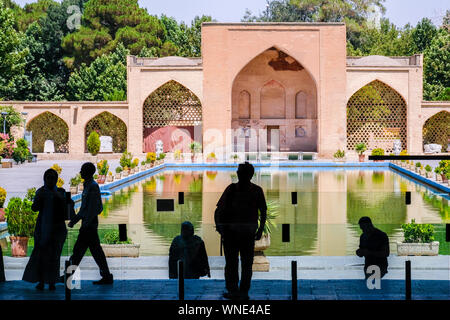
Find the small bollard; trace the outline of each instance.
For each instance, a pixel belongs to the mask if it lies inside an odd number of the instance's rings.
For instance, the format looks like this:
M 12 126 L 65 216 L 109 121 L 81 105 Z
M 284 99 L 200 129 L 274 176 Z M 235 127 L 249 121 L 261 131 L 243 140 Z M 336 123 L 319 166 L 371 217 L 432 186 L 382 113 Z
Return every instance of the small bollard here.
M 127 236 L 127 228 L 126 224 L 119 224 L 119 241 L 127 241 L 128 237 Z
M 291 195 L 291 202 L 293 205 L 297 205 L 298 201 L 297 203 L 297 192 L 292 192 Z
M 4 269 L 3 255 L 1 245 L 0 246 L 0 282 L 4 282 L 6 281 Z
M 178 195 L 178 204 L 184 204 L 184 192 L 179 192 Z
M 297 301 L 298 299 L 298 291 L 297 282 L 298 284 L 297 277 L 297 261 L 291 261 L 291 266 L 292 284 L 292 299 L 293 301 Z
M 282 224 L 282 242 L 290 242 L 290 224 Z
M 178 260 L 178 294 L 179 300 L 184 300 L 184 275 L 183 262 L 182 260 Z
M 406 205 L 410 205 L 411 203 L 411 193 L 410 191 L 406 191 L 405 196 L 405 203 Z
M 68 285 L 68 280 L 71 275 L 71 274 L 68 273 L 68 269 L 70 265 L 70 261 L 66 259 L 65 264 L 64 278 L 65 292 L 65 299 L 66 301 L 70 301 L 71 299 L 71 290 Z
M 412 297 L 411 292 L 411 262 L 412 261 L 409 260 L 405 261 L 405 300 L 411 300 Z

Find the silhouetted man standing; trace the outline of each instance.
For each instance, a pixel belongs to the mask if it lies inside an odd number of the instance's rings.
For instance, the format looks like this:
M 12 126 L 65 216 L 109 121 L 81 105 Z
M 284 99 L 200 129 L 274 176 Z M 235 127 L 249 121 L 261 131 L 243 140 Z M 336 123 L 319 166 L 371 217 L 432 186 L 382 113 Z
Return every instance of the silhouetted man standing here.
M 225 268 L 225 279 L 227 292 L 225 292 L 223 296 L 228 299 L 239 300 L 249 300 L 248 293 L 251 281 L 255 239 L 257 240 L 261 239 L 263 230 L 266 220 L 267 206 L 262 188 L 250 182 L 254 174 L 254 168 L 250 163 L 246 162 L 239 165 L 237 172 L 239 182 L 230 184 L 226 189 L 219 200 L 215 214 L 216 229 L 221 235 L 223 239 L 224 251 L 226 263 Z M 238 271 L 239 253 L 241 258 L 241 268 L 242 272 L 240 286 L 238 287 L 239 278 Z M 260 220 L 260 224 L 258 229 L 258 220 Z M 258 209 L 261 213 L 259 218 Z
M 93 176 L 96 170 L 94 164 L 87 162 L 82 165 L 80 173 L 81 177 L 85 180 L 83 193 L 81 207 L 77 215 L 72 218 L 68 225 L 71 229 L 81 218 L 82 223 L 77 240 L 74 246 L 73 253 L 70 259 L 71 265 L 79 265 L 88 247 L 91 253 L 100 269 L 102 279 L 93 283 L 96 284 L 113 284 L 113 276 L 110 272 L 107 263 L 105 255 L 101 247 L 98 232 L 98 216 L 103 210 L 100 191 L 98 184 L 94 181 Z
M 389 241 L 387 234 L 373 226 L 371 219 L 368 217 L 361 217 L 359 221 L 359 226 L 363 232 L 360 238 L 360 245 L 356 253 L 359 257 L 365 257 L 364 273 L 366 280 L 371 274 L 367 274 L 367 268 L 372 265 L 378 266 L 380 269 L 380 274 L 381 278 L 387 273 L 388 263 L 387 258 L 390 254 Z

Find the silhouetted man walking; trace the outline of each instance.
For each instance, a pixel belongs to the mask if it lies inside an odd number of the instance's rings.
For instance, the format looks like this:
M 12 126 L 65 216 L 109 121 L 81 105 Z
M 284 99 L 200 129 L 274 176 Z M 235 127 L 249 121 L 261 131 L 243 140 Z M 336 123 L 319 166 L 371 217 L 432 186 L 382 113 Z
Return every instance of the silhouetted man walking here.
M 85 179 L 81 207 L 77 215 L 72 218 L 68 225 L 71 229 L 81 218 L 82 223 L 77 240 L 74 246 L 73 253 L 70 259 L 71 265 L 79 265 L 88 247 L 91 253 L 100 269 L 102 279 L 93 283 L 96 284 L 113 284 L 113 276 L 110 272 L 107 263 L 105 255 L 101 247 L 98 232 L 98 216 L 103 210 L 100 191 L 98 184 L 94 181 L 93 176 L 96 170 L 94 164 L 87 162 L 82 165 L 80 173 L 82 178 Z
M 366 280 L 371 274 L 367 274 L 367 268 L 372 265 L 378 266 L 380 269 L 380 275 L 381 279 L 387 272 L 388 264 L 387 258 L 390 254 L 389 241 L 387 234 L 373 226 L 371 219 L 368 217 L 361 217 L 359 221 L 359 226 L 363 232 L 360 238 L 360 245 L 356 253 L 359 257 L 365 257 L 364 273 Z
M 255 239 L 257 240 L 261 239 L 266 219 L 267 206 L 262 188 L 250 182 L 254 174 L 254 168 L 250 163 L 246 162 L 239 165 L 237 172 L 239 182 L 230 184 L 226 189 L 219 200 L 215 214 L 216 229 L 221 235 L 223 239 L 224 251 L 226 263 L 225 268 L 225 279 L 227 292 L 225 292 L 223 296 L 228 299 L 239 300 L 249 300 L 248 293 L 251 281 Z M 242 272 L 240 286 L 238 287 L 239 278 L 238 271 L 239 253 L 241 258 L 241 268 Z M 261 222 L 258 229 L 258 220 Z M 259 218 L 258 209 L 261 213 Z

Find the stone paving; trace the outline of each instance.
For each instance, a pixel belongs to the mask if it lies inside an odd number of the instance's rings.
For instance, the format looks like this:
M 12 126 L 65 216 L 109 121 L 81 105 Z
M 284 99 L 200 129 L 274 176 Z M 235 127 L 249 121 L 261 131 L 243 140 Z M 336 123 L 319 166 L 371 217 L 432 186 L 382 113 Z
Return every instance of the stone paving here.
M 369 290 L 364 280 L 298 280 L 298 300 L 405 300 L 405 282 L 400 280 L 381 280 L 381 288 Z M 95 286 L 89 281 L 81 281 L 80 288 L 72 291 L 72 300 L 178 300 L 178 280 L 118 280 L 113 285 L 101 286 Z M 32 284 L 21 281 L 0 282 L 0 300 L 63 300 L 65 296 L 63 284 L 58 284 L 55 291 L 37 291 Z M 253 280 L 249 294 L 252 300 L 291 300 L 291 281 L 281 280 Z M 185 300 L 224 300 L 222 296 L 225 284 L 223 280 L 185 280 Z M 412 282 L 412 300 L 450 300 L 450 295 L 449 281 L 416 280 Z

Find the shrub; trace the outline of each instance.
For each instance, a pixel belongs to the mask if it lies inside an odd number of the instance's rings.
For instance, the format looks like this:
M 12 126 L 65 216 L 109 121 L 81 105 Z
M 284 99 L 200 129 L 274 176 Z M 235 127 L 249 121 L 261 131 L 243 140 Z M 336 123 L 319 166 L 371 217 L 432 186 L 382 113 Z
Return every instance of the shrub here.
M 157 160 L 163 160 L 166 156 L 166 154 L 165 153 L 161 153 L 157 158 Z
M 133 161 L 133 163 L 135 167 L 139 165 L 139 159 L 138 158 L 134 158 Z
M 119 162 L 120 162 L 120 164 L 123 168 L 128 167 L 128 169 L 131 165 L 131 162 L 132 156 L 130 152 L 125 151 L 122 155 Z
M 141 163 L 141 166 L 145 166 L 146 164 L 145 160 L 144 162 L 143 160 Z
M 109 170 L 109 165 L 107 160 L 102 160 L 98 162 L 97 163 L 97 170 L 99 175 L 106 176 Z
M 78 178 L 76 177 L 74 177 L 70 179 L 70 185 L 71 187 L 75 187 L 78 186 L 79 182 Z
M 434 169 L 435 174 L 436 173 L 437 174 L 441 174 L 441 168 L 437 167 Z
M 135 163 L 133 163 L 135 162 L 131 163 L 130 168 L 133 169 L 136 167 Z
M 207 158 L 210 159 L 216 159 L 216 156 L 214 152 L 210 152 L 212 153 L 208 154 Z
M 32 202 L 27 199 L 21 199 L 17 197 L 14 197 L 9 200 L 8 206 L 5 210 L 5 216 L 8 227 L 8 231 L 11 235 L 15 236 L 28 237 L 32 237 L 34 232 L 37 217 L 38 213 L 31 210 Z
M 200 143 L 196 141 L 195 141 L 190 144 L 190 146 L 191 152 L 194 153 L 201 152 L 202 147 Z
M 432 167 L 430 165 L 426 165 L 425 167 L 425 171 L 428 172 L 432 172 Z
M 402 224 L 402 228 L 404 233 L 404 242 L 409 243 L 428 243 L 434 241 L 434 226 L 430 224 L 416 224 L 413 218 L 410 223 L 406 224 Z
M 112 172 L 110 170 L 108 173 L 108 176 L 112 176 Z
M 122 167 L 118 166 L 120 167 L 116 167 L 115 172 L 117 173 L 121 173 L 123 171 Z
M 88 139 L 87 140 L 87 148 L 89 153 L 94 156 L 97 155 L 100 149 L 100 141 L 98 133 L 96 131 L 92 131 L 89 135 Z
M 276 201 L 268 201 L 267 204 L 267 216 L 263 231 L 263 235 L 269 235 L 276 226 L 275 219 L 278 215 L 278 210 L 279 206 Z
M 52 169 L 54 169 L 58 174 L 59 175 L 61 174 L 62 170 L 62 168 L 57 164 L 53 164 L 51 168 Z
M 12 156 L 14 149 L 14 143 L 13 138 L 12 140 L 8 134 L 6 134 L 0 133 L 0 142 L 2 142 L 3 147 L 1 151 L 0 156 L 3 158 L 5 158 L 9 159 L 13 157 Z
M 156 154 L 153 152 L 148 152 L 146 155 L 146 161 L 149 163 L 154 163 L 156 159 Z
M 360 143 L 355 146 L 355 151 L 360 155 L 362 155 L 367 149 L 366 145 L 364 144 L 366 143 Z
M 415 167 L 419 168 L 423 165 L 419 162 L 417 162 L 415 165 Z
M 439 163 L 437 168 L 439 168 L 440 172 L 438 172 L 445 175 L 450 172 L 450 160 L 441 160 Z
M 34 187 L 27 189 L 27 193 L 25 198 L 30 201 L 33 201 L 36 193 L 36 188 Z
M 380 148 L 375 148 L 374 150 L 373 148 L 371 155 L 374 156 L 383 156 L 385 153 L 384 149 Z
M 5 189 L 0 187 L 0 208 L 3 208 L 4 202 L 5 202 L 7 193 Z
M 333 154 L 334 158 L 341 159 L 345 157 L 345 151 L 343 150 L 338 149 L 334 154 L 334 156 Z
M 181 159 L 181 150 L 177 149 L 179 150 L 175 150 L 174 153 L 174 159 L 177 160 Z
M 58 177 L 57 186 L 58 188 L 62 188 L 63 184 L 64 186 L 65 181 L 60 177 Z
M 117 230 L 111 230 L 107 232 L 106 232 L 103 237 L 102 243 L 107 244 L 131 244 L 132 242 L 130 238 L 127 239 L 127 241 L 120 241 L 119 235 L 119 231 Z
M 94 174 L 94 177 L 93 175 L 94 180 L 97 180 L 99 176 L 97 175 L 99 174 Z

